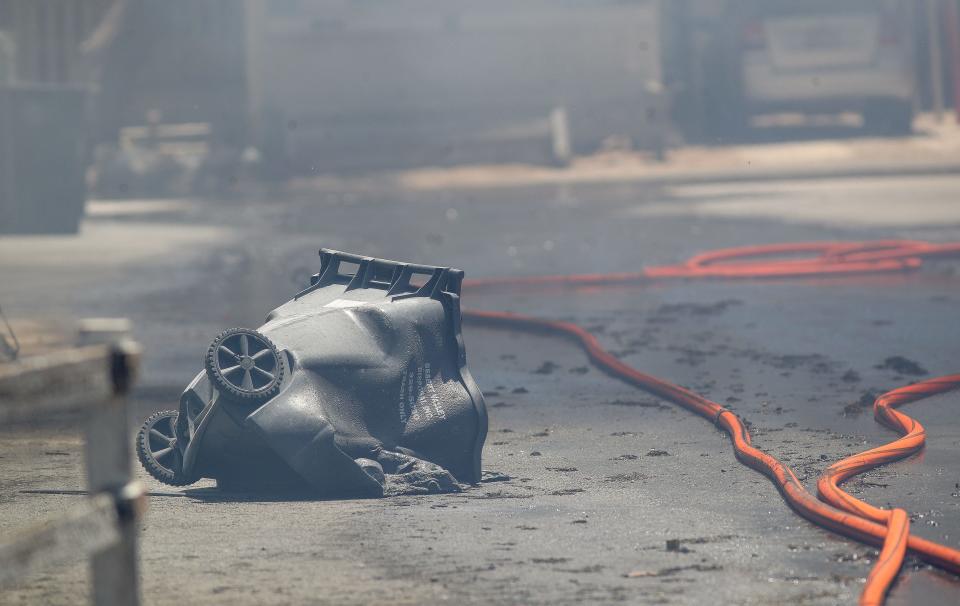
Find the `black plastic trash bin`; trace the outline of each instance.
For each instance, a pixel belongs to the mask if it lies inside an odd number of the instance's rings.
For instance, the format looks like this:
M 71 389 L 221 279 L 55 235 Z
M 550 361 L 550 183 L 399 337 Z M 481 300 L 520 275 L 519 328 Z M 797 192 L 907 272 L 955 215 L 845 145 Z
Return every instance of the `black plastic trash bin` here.
M 450 492 L 481 480 L 481 454 L 487 431 L 487 414 L 482 394 L 468 370 L 460 320 L 460 289 L 463 272 L 457 269 L 396 262 L 323 249 L 320 268 L 309 287 L 273 311 L 259 329 L 235 328 L 223 332 L 210 344 L 202 370 L 183 392 L 178 410 L 158 412 L 147 419 L 137 437 L 137 453 L 145 469 L 160 482 L 176 486 L 188 485 L 201 478 L 215 478 L 221 488 L 230 490 L 305 491 L 320 496 L 381 496 L 411 489 L 418 492 Z

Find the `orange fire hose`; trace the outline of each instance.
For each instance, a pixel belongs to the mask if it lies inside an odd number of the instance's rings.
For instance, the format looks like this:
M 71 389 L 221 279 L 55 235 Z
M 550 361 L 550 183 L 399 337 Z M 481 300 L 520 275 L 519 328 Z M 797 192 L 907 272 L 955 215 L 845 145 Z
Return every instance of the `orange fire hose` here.
M 843 535 L 882 548 L 861 594 L 861 605 L 880 605 L 901 567 L 908 549 L 926 562 L 953 573 L 960 574 L 960 550 L 910 535 L 908 515 L 903 509 L 882 510 L 857 499 L 840 489 L 838 484 L 868 469 L 909 456 L 922 448 L 926 437 L 922 425 L 893 407 L 960 387 L 960 374 L 933 379 L 887 392 L 875 400 L 874 409 L 877 420 L 904 435 L 898 440 L 835 463 L 819 478 L 818 489 L 822 502 L 807 491 L 790 468 L 772 456 L 754 447 L 747 429 L 736 414 L 717 403 L 670 382 L 635 370 L 604 349 L 595 337 L 578 325 L 503 312 L 464 311 L 464 317 L 488 326 L 554 334 L 569 338 L 580 345 L 594 364 L 616 378 L 682 406 L 714 422 L 731 436 L 737 459 L 769 477 L 792 508 L 811 522 Z M 463 285 L 472 290 L 497 288 L 574 287 L 621 284 L 664 278 L 755 278 L 845 275 L 918 269 L 926 257 L 960 255 L 960 243 L 938 244 L 917 241 L 891 240 L 847 243 L 801 243 L 726 249 L 698 255 L 680 265 L 650 268 L 634 273 L 480 279 L 467 281 Z M 801 258 L 783 258 L 785 255 L 818 254 Z

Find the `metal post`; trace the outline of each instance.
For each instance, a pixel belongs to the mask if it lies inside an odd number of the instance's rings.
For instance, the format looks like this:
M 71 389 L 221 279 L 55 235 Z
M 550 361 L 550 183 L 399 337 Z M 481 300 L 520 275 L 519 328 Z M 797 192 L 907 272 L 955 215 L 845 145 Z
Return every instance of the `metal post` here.
M 114 346 L 111 358 L 111 371 L 114 393 L 109 405 L 101 408 L 89 416 L 85 433 L 87 478 L 90 493 L 111 492 L 121 497 L 119 515 L 121 538 L 116 544 L 94 555 L 92 559 L 93 603 L 99 606 L 127 605 L 134 606 L 139 604 L 139 582 L 137 548 L 137 516 L 123 504 L 132 503 L 122 493 L 131 481 L 131 456 L 127 434 L 126 401 L 135 370 L 137 354 L 135 345 L 120 343 Z
M 950 65 L 953 88 L 953 103 L 957 121 L 960 122 L 960 8 L 958 8 L 958 0 L 947 0 L 945 7 L 945 21 L 947 29 L 947 33 L 950 52 Z
M 247 143 L 251 141 L 251 135 L 255 144 L 259 146 L 263 135 L 261 129 L 267 126 L 261 123 L 264 109 L 263 71 L 263 39 L 266 29 L 264 0 L 245 0 L 244 11 L 245 43 L 245 67 L 247 102 Z
M 933 108 L 937 122 L 942 122 L 944 111 L 944 89 L 940 21 L 939 0 L 927 0 L 926 7 L 929 53 L 929 59 L 931 90 Z
M 572 154 L 571 140 L 568 115 L 565 107 L 561 106 L 554 108 L 551 112 L 549 117 L 551 140 L 551 146 L 552 158 L 555 163 L 561 166 L 565 166 L 569 164 Z

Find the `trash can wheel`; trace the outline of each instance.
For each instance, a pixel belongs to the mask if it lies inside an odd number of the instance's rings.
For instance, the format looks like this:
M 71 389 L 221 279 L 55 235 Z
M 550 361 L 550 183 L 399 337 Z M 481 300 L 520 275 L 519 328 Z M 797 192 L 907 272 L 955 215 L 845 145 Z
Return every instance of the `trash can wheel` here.
M 283 367 L 279 352 L 274 344 L 264 335 L 253 329 L 241 328 L 233 328 L 225 331 L 215 338 L 208 349 L 205 364 L 206 371 L 210 380 L 221 393 L 239 400 L 256 403 L 265 401 L 278 393 L 283 376 Z
M 183 486 L 193 483 L 195 479 L 183 473 L 183 465 L 182 454 L 177 447 L 176 426 L 178 414 L 176 411 L 160 411 L 147 418 L 137 435 L 136 444 L 136 449 L 139 460 L 149 474 L 162 483 L 173 486 Z

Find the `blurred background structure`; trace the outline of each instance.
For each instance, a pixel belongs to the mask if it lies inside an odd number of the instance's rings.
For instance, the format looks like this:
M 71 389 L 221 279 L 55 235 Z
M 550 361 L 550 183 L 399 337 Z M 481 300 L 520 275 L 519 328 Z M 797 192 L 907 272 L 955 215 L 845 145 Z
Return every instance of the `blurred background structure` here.
M 572 156 L 612 149 L 640 150 L 661 161 L 677 145 L 810 137 L 808 127 L 850 129 L 878 135 L 908 135 L 916 112 L 956 107 L 960 65 L 960 21 L 955 0 L 813 0 L 801 3 L 776 0 L 541 0 L 354 2 L 335 0 L 0 0 L 0 122 L 2 151 L 4 231 L 71 230 L 80 216 L 83 178 L 101 196 L 161 195 L 179 191 L 221 192 L 246 175 L 277 180 L 299 175 L 481 163 L 567 164 Z M 58 179 L 33 179 L 29 175 L 55 164 L 63 171 Z
M 189 169 L 191 186 L 220 188 L 232 180 L 244 159 L 260 164 L 260 175 L 276 178 L 297 174 L 480 162 L 567 162 L 571 153 L 589 153 L 609 144 L 651 150 L 660 158 L 671 143 L 744 138 L 755 114 L 778 112 L 857 112 L 870 130 L 886 134 L 908 133 L 915 109 L 953 106 L 957 67 L 957 11 L 953 0 L 809 2 L 802 3 L 747 0 L 605 1 L 444 2 L 431 0 L 377 3 L 318 0 L 178 0 L 156 4 L 139 0 L 1 0 L 0 5 L 0 82 L 4 82 L 5 168 L 22 176 L 30 171 L 8 147 L 34 147 L 35 162 L 68 166 L 63 151 L 82 147 L 81 164 L 95 164 L 99 193 L 117 196 L 166 190 Z M 7 181 L 6 207 L 10 197 L 45 199 L 52 193 L 32 189 L 23 177 Z M 77 208 L 78 165 L 57 184 L 68 207 Z M 30 230 L 31 220 L 21 217 L 21 228 Z

